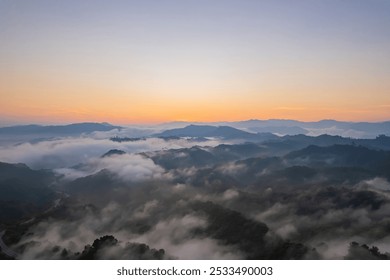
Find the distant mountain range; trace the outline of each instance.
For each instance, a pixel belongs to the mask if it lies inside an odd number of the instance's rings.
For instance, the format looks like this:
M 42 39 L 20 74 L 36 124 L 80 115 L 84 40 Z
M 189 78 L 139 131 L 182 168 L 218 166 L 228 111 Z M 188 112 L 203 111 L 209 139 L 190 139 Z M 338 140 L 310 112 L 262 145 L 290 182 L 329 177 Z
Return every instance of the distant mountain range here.
M 308 124 L 304 127 L 297 126 L 298 121 L 275 121 L 269 120 L 266 125 L 260 126 L 253 126 L 256 124 L 264 124 L 263 121 L 251 121 L 236 123 L 231 123 L 232 126 L 191 125 L 181 128 L 169 129 L 152 136 L 165 138 L 180 137 L 214 137 L 229 140 L 239 139 L 254 142 L 260 142 L 270 140 L 275 140 L 279 138 L 278 136 L 311 136 L 328 135 L 328 138 L 334 136 L 345 137 L 337 139 L 343 143 L 346 141 L 350 143 L 350 138 L 375 138 L 381 135 L 390 135 L 390 122 L 380 123 L 345 123 L 333 121 L 323 121 L 316 123 L 300 123 L 303 124 Z M 308 138 L 302 139 L 293 139 L 303 142 Z M 324 137 L 317 139 L 327 141 Z M 275 126 L 269 125 L 275 122 Z M 249 127 L 245 127 L 245 122 Z M 234 125 L 241 128 L 235 128 Z M 283 126 L 281 122 L 285 122 Z M 352 126 L 356 129 L 351 129 Z M 385 140 L 383 138 L 378 140 Z M 361 137 L 356 136 L 361 135 Z
M 332 120 L 323 120 L 315 122 L 304 122 L 293 120 L 272 119 L 268 120 L 250 120 L 234 122 L 197 123 L 173 122 L 170 127 L 182 127 L 194 124 L 201 126 L 205 125 L 220 126 L 227 126 L 253 133 L 273 133 L 279 135 L 292 135 L 303 134 L 312 136 L 316 136 L 324 134 L 355 138 L 373 138 L 382 134 L 390 136 L 390 121 L 380 122 L 347 122 Z M 165 124 L 165 127 L 169 127 L 169 124 Z
M 138 132 L 137 137 L 150 137 L 153 130 L 160 133 L 152 134 L 152 137 L 161 137 L 165 138 L 174 137 L 215 137 L 225 139 L 241 139 L 251 141 L 261 141 L 273 139 L 277 136 L 294 135 L 318 136 L 323 134 L 354 138 L 375 138 L 380 135 L 385 135 L 390 136 L 390 121 L 380 122 L 347 122 L 332 120 L 323 120 L 315 122 L 304 122 L 292 120 L 270 119 L 272 120 L 250 120 L 234 122 L 190 123 L 191 122 L 177 122 L 167 123 L 155 126 L 143 134 Z M 17 136 L 32 135 L 39 137 L 74 136 L 91 133 L 95 131 L 109 131 L 115 129 L 124 131 L 125 127 L 112 125 L 107 123 L 76 123 L 67 125 L 24 125 L 4 127 L 0 127 L 0 136 Z M 129 129 L 129 135 L 123 135 L 129 137 L 134 137 Z
M 279 138 L 271 133 L 251 133 L 231 127 L 227 126 L 221 126 L 199 125 L 190 125 L 183 128 L 170 129 L 158 134 L 153 135 L 159 137 L 196 137 L 216 137 L 225 139 L 229 140 L 238 139 L 257 141 L 262 141 L 274 139 Z
M 47 126 L 37 125 L 25 125 L 4 127 L 0 128 L 0 135 L 28 135 L 51 134 L 59 136 L 70 135 L 76 135 L 84 133 L 90 133 L 96 131 L 109 131 L 115 129 L 121 129 L 122 127 L 113 125 L 106 123 L 74 123 L 76 124 L 62 125 L 51 125 Z

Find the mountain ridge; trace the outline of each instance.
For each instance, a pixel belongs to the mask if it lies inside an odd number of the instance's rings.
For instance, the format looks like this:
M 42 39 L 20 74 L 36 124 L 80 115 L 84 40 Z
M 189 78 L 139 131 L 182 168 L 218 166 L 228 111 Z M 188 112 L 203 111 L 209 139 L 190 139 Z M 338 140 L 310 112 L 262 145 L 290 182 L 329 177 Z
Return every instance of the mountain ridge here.
M 84 123 L 74 123 L 66 125 L 39 125 L 35 124 L 23 125 L 12 126 L 0 127 L 0 134 L 18 135 L 27 134 L 48 134 L 52 133 L 61 134 L 73 134 L 90 133 L 96 131 L 107 131 L 115 129 L 122 129 L 122 126 L 115 126 L 108 123 L 82 122 Z
M 217 137 L 225 139 L 233 139 L 256 140 L 268 140 L 275 139 L 278 137 L 270 133 L 252 133 L 248 132 L 228 126 L 222 126 L 200 125 L 195 125 L 191 124 L 183 128 L 177 128 L 166 130 L 160 133 L 153 135 L 159 137 Z

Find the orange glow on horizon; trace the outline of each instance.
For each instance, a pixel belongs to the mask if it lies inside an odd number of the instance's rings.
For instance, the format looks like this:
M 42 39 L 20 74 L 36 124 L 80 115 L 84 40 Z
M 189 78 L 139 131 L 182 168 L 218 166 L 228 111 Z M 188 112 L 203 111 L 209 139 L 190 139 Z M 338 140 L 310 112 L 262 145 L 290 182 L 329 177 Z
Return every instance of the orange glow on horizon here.
M 155 104 L 153 105 L 139 104 L 133 108 L 124 104 L 103 104 L 111 109 L 104 109 L 96 104 L 91 108 L 84 108 L 80 106 L 73 108 L 45 108 L 35 107 L 31 105 L 20 108 L 15 107 L 11 110 L 2 110 L 2 114 L 12 119 L 25 123 L 65 123 L 88 122 L 106 122 L 123 125 L 132 124 L 150 125 L 174 121 L 199 122 L 239 121 L 253 119 L 290 119 L 302 121 L 318 121 L 324 119 L 333 119 L 341 121 L 385 121 L 390 120 L 389 106 L 381 106 L 377 107 L 373 106 L 359 109 L 349 109 L 342 106 L 336 107 L 315 107 L 309 108 L 301 107 L 275 106 L 269 107 L 260 105 L 244 106 L 239 104 L 235 104 L 215 106 L 206 103 L 204 104 L 195 104 L 185 107 L 172 104 Z
M 0 10 L 0 41 L 0 123 L 63 123 L 93 121 L 123 124 L 154 124 L 173 121 L 205 122 L 234 121 L 252 119 L 291 119 L 305 121 L 332 119 L 343 121 L 390 121 L 390 90 L 389 19 L 387 5 L 382 2 L 358 5 L 351 0 L 341 6 L 331 1 L 305 1 L 287 2 L 282 5 L 276 1 L 217 1 L 211 5 L 192 1 L 156 1 L 155 6 L 143 1 L 122 1 L 114 6 L 110 3 L 87 5 L 81 1 L 47 1 L 43 4 L 18 5 L 10 1 L 3 1 Z M 313 15 L 314 10 L 318 11 L 318 17 Z
M 369 87 L 353 88 L 346 88 L 333 86 L 312 86 L 308 85 L 288 86 L 265 85 L 261 86 L 246 87 L 240 84 L 228 83 L 229 86 L 210 88 L 188 84 L 188 90 L 183 84 L 179 87 L 166 87 L 159 88 L 154 85 L 116 85 L 101 83 L 93 86 L 89 83 L 78 82 L 72 83 L 62 83 L 58 77 L 47 79 L 51 82 L 32 76 L 24 76 L 26 83 L 6 82 L 0 85 L 0 116 L 20 122 L 27 123 L 63 123 L 92 121 L 97 122 L 108 122 L 116 124 L 155 124 L 173 121 L 204 122 L 235 121 L 254 119 L 291 119 L 303 121 L 316 121 L 324 119 L 333 119 L 343 121 L 383 121 L 390 120 L 390 98 L 385 87 L 375 89 L 376 98 L 371 98 L 369 94 L 373 89 Z

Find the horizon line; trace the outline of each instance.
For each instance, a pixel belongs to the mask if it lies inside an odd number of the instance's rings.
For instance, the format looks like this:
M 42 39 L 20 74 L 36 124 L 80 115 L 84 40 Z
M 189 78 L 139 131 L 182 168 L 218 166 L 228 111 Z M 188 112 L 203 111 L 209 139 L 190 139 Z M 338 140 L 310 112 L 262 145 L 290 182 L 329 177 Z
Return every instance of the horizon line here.
M 248 119 L 228 121 L 226 120 L 214 121 L 200 121 L 180 120 L 176 120 L 161 122 L 153 122 L 141 123 L 143 122 L 135 123 L 119 123 L 104 121 L 87 121 L 53 122 L 25 122 L 13 121 L 4 124 L 0 124 L 0 128 L 16 126 L 26 126 L 30 125 L 47 126 L 62 126 L 78 124 L 104 124 L 114 126 L 161 126 L 173 124 L 177 123 L 190 124 L 207 124 L 230 123 L 246 122 L 255 121 L 290 121 L 304 123 L 313 123 L 326 122 L 355 123 L 383 123 L 390 122 L 390 119 L 385 120 L 373 121 L 365 120 L 353 121 L 333 119 L 321 119 L 313 121 L 307 121 L 295 119 L 281 118 L 259 119 L 253 118 Z

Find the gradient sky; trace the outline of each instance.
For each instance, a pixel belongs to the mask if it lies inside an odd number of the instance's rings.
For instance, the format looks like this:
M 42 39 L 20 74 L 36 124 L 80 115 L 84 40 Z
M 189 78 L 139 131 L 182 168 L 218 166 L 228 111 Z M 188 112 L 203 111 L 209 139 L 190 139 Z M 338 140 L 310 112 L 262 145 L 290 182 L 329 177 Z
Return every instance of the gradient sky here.
M 16 122 L 33 123 L 57 123 L 87 121 L 106 121 L 120 124 L 133 123 L 154 123 L 177 120 L 196 121 L 207 121 L 282 118 L 305 120 L 333 119 L 359 121 L 373 121 L 390 120 L 390 1 L 386 0 L 256 0 L 226 0 L 222 1 L 202 0 L 152 1 L 46 0 L 0 0 L 0 124 Z

